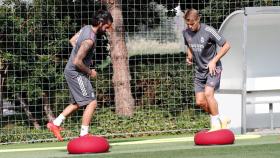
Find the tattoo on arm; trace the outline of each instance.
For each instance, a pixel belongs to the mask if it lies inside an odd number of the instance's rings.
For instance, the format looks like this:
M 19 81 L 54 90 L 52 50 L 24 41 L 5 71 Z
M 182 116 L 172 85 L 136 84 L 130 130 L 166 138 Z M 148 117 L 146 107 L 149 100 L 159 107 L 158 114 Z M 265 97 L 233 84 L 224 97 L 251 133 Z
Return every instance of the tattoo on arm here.
M 78 51 L 78 52 L 74 60 L 74 63 L 79 70 L 84 72 L 85 73 L 90 75 L 91 71 L 89 67 L 86 66 L 83 62 L 84 59 L 87 55 L 89 51 L 93 45 L 93 41 L 87 40 L 83 42 L 82 43 L 82 44 Z
M 91 46 L 86 42 L 85 41 L 82 45 L 82 46 L 87 52 L 89 50 Z

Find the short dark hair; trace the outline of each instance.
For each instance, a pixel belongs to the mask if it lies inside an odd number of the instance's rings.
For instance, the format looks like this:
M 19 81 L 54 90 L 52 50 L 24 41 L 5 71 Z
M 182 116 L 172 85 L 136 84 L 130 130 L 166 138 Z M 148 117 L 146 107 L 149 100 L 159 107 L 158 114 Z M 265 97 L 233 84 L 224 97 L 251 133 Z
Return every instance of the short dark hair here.
M 113 18 L 110 12 L 103 10 L 98 10 L 94 15 L 93 13 L 92 26 L 98 26 L 101 22 L 106 23 L 113 22 Z

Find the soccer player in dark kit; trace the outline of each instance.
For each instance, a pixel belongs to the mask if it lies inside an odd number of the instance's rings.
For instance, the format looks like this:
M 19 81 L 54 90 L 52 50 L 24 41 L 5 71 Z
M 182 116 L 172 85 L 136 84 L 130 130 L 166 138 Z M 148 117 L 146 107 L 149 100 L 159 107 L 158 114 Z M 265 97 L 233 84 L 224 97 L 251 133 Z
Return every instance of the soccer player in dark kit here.
M 210 114 L 211 120 L 211 128 L 208 132 L 215 131 L 221 129 L 227 128 L 227 126 L 230 121 L 230 119 L 226 117 L 222 117 L 219 113 L 218 106 L 217 102 L 214 96 L 215 91 L 219 89 L 222 69 L 222 65 L 220 59 L 227 53 L 230 48 L 230 44 L 212 27 L 202 23 L 200 23 L 200 16 L 198 11 L 194 9 L 189 9 L 185 11 L 184 17 L 187 27 L 183 32 L 184 41 L 187 46 L 186 61 L 189 66 L 194 63 L 195 67 L 194 80 L 194 86 L 195 92 L 196 104 Z M 216 45 L 218 45 L 222 48 L 217 52 Z
M 111 14 L 107 11 L 99 10 L 93 17 L 91 25 L 87 25 L 81 28 L 79 32 L 74 35 L 70 40 L 70 42 L 73 47 L 71 54 L 64 71 L 65 78 L 67 82 L 70 91 L 71 101 L 70 103 L 63 111 L 53 122 L 48 122 L 47 126 L 57 139 L 61 141 L 63 139 L 60 133 L 62 129 L 60 126 L 67 116 L 81 107 L 85 107 L 83 114 L 81 127 L 80 136 L 88 135 L 89 131 L 89 127 L 95 108 L 96 110 L 97 103 L 93 88 L 89 78 L 95 78 L 97 74 L 95 70 L 89 67 L 92 63 L 92 58 L 95 51 L 96 43 L 96 34 L 105 32 L 112 28 L 113 19 Z

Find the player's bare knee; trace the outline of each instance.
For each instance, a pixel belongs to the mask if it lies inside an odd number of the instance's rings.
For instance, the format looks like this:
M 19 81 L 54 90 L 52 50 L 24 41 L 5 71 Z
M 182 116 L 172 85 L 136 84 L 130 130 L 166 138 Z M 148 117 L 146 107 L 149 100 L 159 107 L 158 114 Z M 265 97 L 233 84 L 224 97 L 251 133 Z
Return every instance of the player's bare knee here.
M 89 105 L 94 107 L 95 109 L 97 106 L 97 102 L 98 101 L 95 100 L 91 101 Z
M 196 100 L 196 105 L 200 107 L 206 107 L 207 103 L 206 104 L 206 100 L 200 99 L 202 100 Z
M 76 110 L 80 108 L 81 107 L 77 104 L 70 104 L 73 105 L 73 109 Z
M 214 97 L 214 93 L 210 91 L 206 91 L 205 94 L 205 96 L 207 100 L 215 98 Z

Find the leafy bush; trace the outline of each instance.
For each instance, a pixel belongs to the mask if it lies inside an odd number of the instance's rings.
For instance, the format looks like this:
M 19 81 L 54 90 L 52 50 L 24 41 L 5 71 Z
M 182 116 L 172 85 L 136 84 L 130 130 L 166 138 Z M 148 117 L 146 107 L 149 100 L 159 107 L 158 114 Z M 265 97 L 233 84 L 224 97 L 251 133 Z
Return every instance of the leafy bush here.
M 177 133 L 183 133 L 187 131 L 191 133 L 197 130 L 208 127 L 208 117 L 202 112 L 194 107 L 192 76 L 192 67 L 186 67 L 184 53 L 177 54 L 155 55 L 139 55 L 130 58 L 130 69 L 132 76 L 131 84 L 132 86 L 132 92 L 136 101 L 135 115 L 130 118 L 125 118 L 117 116 L 114 112 L 114 99 L 113 88 L 111 84 L 112 70 L 111 65 L 98 70 L 100 72 L 97 80 L 93 80 L 98 99 L 98 109 L 92 123 L 92 127 L 91 131 L 96 134 L 101 134 L 110 137 L 123 137 L 141 135 L 154 135 L 162 132 Z M 9 124 L 1 129 L 1 142 L 26 141 L 43 140 L 52 137 L 50 133 L 46 134 L 42 134 L 45 129 L 37 130 L 25 127 L 28 125 L 26 121 L 17 122 L 13 125 Z M 66 130 L 63 133 L 65 137 L 73 137 L 79 135 L 80 121 L 82 114 L 82 109 L 77 114 L 67 119 L 64 125 Z M 68 91 L 58 90 L 56 93 L 56 100 L 55 105 L 58 112 L 62 110 L 68 97 Z M 65 84 L 62 80 L 59 84 Z M 47 122 L 42 120 L 43 124 Z
M 159 133 L 180 134 L 192 134 L 202 128 L 208 127 L 208 116 L 204 115 L 196 115 L 193 110 L 187 110 L 183 111 L 175 117 L 170 117 L 168 111 L 163 111 L 157 108 L 138 108 L 134 116 L 130 118 L 122 117 L 117 116 L 111 109 L 107 108 L 102 108 L 97 110 L 97 112 L 94 118 L 95 122 L 91 127 L 90 131 L 95 134 L 105 135 L 106 137 L 111 138 L 128 137 L 141 136 L 158 135 Z M 16 124 L 7 126 L 1 129 L 0 143 L 25 142 L 31 142 L 44 141 L 54 138 L 50 132 L 46 133 L 47 129 L 43 129 L 37 130 L 28 128 L 22 123 L 17 122 Z M 80 124 L 73 123 L 76 119 L 71 118 L 65 121 L 64 127 L 65 129 L 62 133 L 65 138 L 76 137 L 79 135 Z
M 15 101 L 18 94 L 26 101 L 29 106 L 28 108 L 43 127 L 47 120 L 44 115 L 42 99 L 42 93 L 47 92 L 49 101 L 56 113 L 60 113 L 67 104 L 69 96 L 63 75 L 63 71 L 71 49 L 68 42 L 70 36 L 69 32 L 73 33 L 76 32 L 77 25 L 70 15 L 62 14 L 58 14 L 55 10 L 61 10 L 61 5 L 56 5 L 60 1 L 48 1 L 35 0 L 33 5 L 26 5 L 24 1 L 8 0 L 4 2 L 14 6 L 8 7 L 0 6 L 1 17 L 0 22 L 1 39 L 7 40 L 0 43 L 1 63 L 1 71 L 3 65 L 8 66 L 8 72 L 5 83 L 3 97 Z M 98 103 L 100 108 L 97 112 L 92 131 L 97 134 L 114 135 L 112 134 L 120 135 L 123 133 L 137 134 L 138 133 L 153 133 L 153 131 L 163 131 L 183 129 L 200 128 L 197 124 L 201 124 L 201 128 L 205 126 L 204 120 L 196 116 L 196 109 L 194 106 L 192 86 L 192 69 L 185 66 L 185 54 L 175 52 L 175 50 L 179 50 L 175 42 L 168 45 L 161 50 L 171 50 L 176 54 L 156 54 L 154 50 L 146 49 L 147 55 L 130 56 L 130 69 L 132 77 L 131 84 L 133 96 L 136 100 L 136 108 L 135 116 L 131 118 L 122 118 L 114 114 L 114 93 L 111 81 L 112 75 L 112 67 L 110 64 L 100 67 L 97 66 L 99 74 L 98 79 L 93 81 L 94 83 L 98 99 Z M 29 141 L 46 139 L 51 138 L 51 133 L 45 134 L 45 127 L 35 131 L 21 108 L 18 115 L 4 118 L 1 117 L 1 143 L 6 142 Z M 79 124 L 81 115 L 78 117 L 71 117 L 66 124 L 66 130 L 64 134 L 67 137 L 76 136 L 79 131 Z M 95 59 L 98 65 L 104 58 L 104 54 L 98 54 Z M 162 47 L 163 43 L 155 42 L 153 47 Z M 99 48 L 104 49 L 104 45 Z M 135 54 L 139 54 L 137 49 Z

